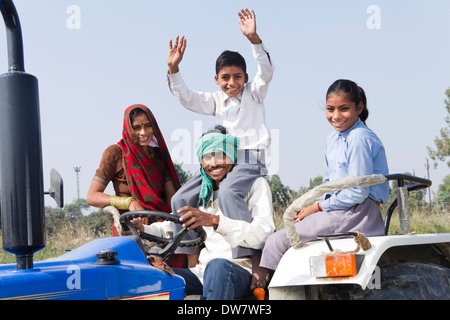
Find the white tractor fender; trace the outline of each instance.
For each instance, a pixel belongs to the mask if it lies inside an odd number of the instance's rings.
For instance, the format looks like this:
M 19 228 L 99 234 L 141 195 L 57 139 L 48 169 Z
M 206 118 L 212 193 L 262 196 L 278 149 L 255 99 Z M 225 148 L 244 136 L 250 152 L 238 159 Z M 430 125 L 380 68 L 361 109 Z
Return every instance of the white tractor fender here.
M 404 246 L 441 243 L 450 242 L 450 233 L 443 234 L 432 234 L 402 235 L 371 237 L 368 237 L 372 247 L 366 251 L 360 251 L 359 253 L 365 256 L 357 276 L 328 278 L 317 278 L 311 276 L 310 271 L 309 258 L 315 256 L 319 256 L 330 252 L 324 240 L 305 243 L 303 247 L 298 249 L 291 248 L 285 253 L 278 266 L 273 276 L 269 285 L 269 293 L 271 288 L 315 285 L 338 284 L 358 284 L 363 290 L 369 285 L 379 260 L 385 251 L 392 247 L 399 246 Z M 334 250 L 338 250 L 346 252 L 355 250 L 356 244 L 352 237 L 344 239 L 334 239 L 330 240 Z

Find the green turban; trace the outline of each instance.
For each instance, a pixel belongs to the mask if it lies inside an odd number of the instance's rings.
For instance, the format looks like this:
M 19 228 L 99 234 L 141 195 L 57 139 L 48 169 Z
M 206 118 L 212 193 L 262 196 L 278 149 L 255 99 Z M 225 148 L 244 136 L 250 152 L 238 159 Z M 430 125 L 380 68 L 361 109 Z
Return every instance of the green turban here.
M 214 132 L 213 133 L 209 133 L 203 136 L 197 141 L 196 146 L 196 151 L 198 159 L 200 163 L 200 172 L 202 176 L 202 184 L 200 193 L 199 197 L 202 201 L 205 206 L 210 200 L 213 188 L 213 182 L 212 178 L 207 175 L 203 168 L 201 164 L 202 158 L 204 155 L 219 152 L 223 153 L 235 163 L 237 156 L 237 149 L 239 146 L 239 139 L 229 134 L 225 134 Z

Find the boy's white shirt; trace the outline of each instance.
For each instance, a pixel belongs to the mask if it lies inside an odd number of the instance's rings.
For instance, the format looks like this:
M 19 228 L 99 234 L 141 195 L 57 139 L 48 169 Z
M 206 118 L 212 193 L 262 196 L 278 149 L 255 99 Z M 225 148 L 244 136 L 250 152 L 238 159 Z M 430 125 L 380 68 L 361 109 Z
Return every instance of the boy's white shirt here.
M 216 117 L 216 123 L 224 126 L 230 134 L 240 138 L 240 145 L 239 149 L 255 149 L 266 150 L 270 147 L 271 138 L 266 123 L 264 102 L 268 89 L 269 84 L 272 79 L 274 71 L 268 52 L 262 44 L 251 44 L 252 50 L 258 69 L 254 79 L 246 84 L 243 90 L 239 96 L 235 98 L 228 97 L 223 91 L 209 92 L 202 92 L 189 89 L 186 85 L 182 77 L 180 72 L 173 74 L 167 74 L 170 91 L 185 108 L 200 114 L 208 115 L 212 115 Z
M 248 196 L 244 199 L 247 203 L 252 219 L 251 223 L 243 221 L 230 219 L 224 216 L 217 205 L 217 199 L 212 199 L 206 207 L 200 206 L 199 210 L 220 216 L 219 224 L 216 230 L 212 227 L 203 227 L 207 235 L 203 249 L 200 251 L 199 262 L 196 267 L 189 269 L 203 282 L 203 274 L 207 263 L 214 258 L 222 258 L 227 259 L 239 265 L 251 273 L 252 268 L 250 258 L 236 259 L 232 259 L 232 247 L 241 246 L 256 249 L 262 249 L 268 236 L 274 232 L 275 228 L 273 219 L 272 200 L 271 191 L 267 181 L 263 178 L 258 178 L 254 182 Z M 144 226 L 144 231 L 157 236 L 167 237 L 171 237 L 173 233 L 172 228 L 172 222 L 159 222 Z

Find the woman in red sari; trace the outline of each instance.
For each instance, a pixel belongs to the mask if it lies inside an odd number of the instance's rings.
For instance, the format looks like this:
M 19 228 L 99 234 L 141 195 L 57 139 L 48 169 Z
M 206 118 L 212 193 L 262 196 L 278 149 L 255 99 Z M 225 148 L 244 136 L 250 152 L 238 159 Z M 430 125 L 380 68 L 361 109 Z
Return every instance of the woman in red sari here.
M 87 195 L 87 203 L 92 206 L 98 207 L 115 206 L 121 214 L 126 211 L 147 210 L 171 212 L 170 200 L 180 186 L 179 180 L 165 142 L 157 123 L 151 111 L 145 105 L 133 105 L 126 109 L 124 118 L 122 138 L 118 143 L 110 146 L 104 151 L 100 164 L 93 179 Z M 174 255 L 167 261 L 170 266 L 177 267 L 184 267 L 186 263 L 184 255 Z M 115 195 L 109 195 L 104 192 L 109 182 L 113 183 Z M 118 236 L 117 231 L 113 226 L 113 236 Z

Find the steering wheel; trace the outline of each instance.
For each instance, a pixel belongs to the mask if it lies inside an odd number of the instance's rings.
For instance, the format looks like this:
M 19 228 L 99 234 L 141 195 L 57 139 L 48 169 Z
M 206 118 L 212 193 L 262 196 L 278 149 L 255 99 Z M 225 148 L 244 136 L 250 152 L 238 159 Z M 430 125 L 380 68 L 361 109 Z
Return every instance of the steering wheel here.
M 130 211 L 121 215 L 119 220 L 121 224 L 125 224 L 133 234 L 133 238 L 146 256 L 155 256 L 160 258 L 164 261 L 173 253 L 178 246 L 184 247 L 197 246 L 205 242 L 206 237 L 206 233 L 202 227 L 198 227 L 194 229 L 198 236 L 197 238 L 190 240 L 182 240 L 183 238 L 188 232 L 187 228 L 182 228 L 172 239 L 168 238 L 159 237 L 142 231 L 138 231 L 131 222 L 132 219 L 139 217 L 144 217 L 160 219 L 173 222 L 173 223 L 182 224 L 178 216 L 163 212 L 142 210 Z M 160 244 L 166 245 L 164 248 L 154 247 L 148 249 L 142 242 L 141 238 Z

